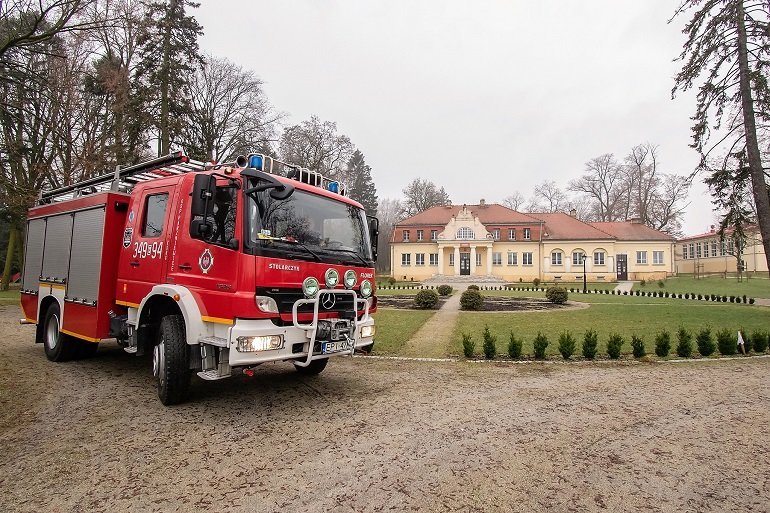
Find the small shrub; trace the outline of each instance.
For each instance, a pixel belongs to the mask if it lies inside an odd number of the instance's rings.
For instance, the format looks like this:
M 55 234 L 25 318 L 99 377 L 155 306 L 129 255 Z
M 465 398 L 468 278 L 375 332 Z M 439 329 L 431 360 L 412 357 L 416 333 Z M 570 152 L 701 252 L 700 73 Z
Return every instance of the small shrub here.
M 483 298 L 478 290 L 470 289 L 463 292 L 461 296 L 460 303 L 462 310 L 472 310 L 474 311 L 481 310 L 483 306 Z
M 539 287 L 541 280 L 538 278 L 534 278 L 532 281 L 532 282 L 535 287 Z
M 439 300 L 439 296 L 437 292 L 433 290 L 429 289 L 422 289 L 415 295 L 414 302 L 415 306 L 420 309 L 431 309 L 435 308 Z
M 473 284 L 468 286 L 466 290 L 474 290 L 479 291 L 480 289 L 478 285 Z
M 520 359 L 522 352 L 522 340 L 516 338 L 513 332 L 511 330 L 510 334 L 509 341 L 507 349 L 508 354 L 511 359 Z
M 643 339 L 635 335 L 632 335 L 631 342 L 633 353 L 634 358 L 641 358 L 646 356 L 646 351 Z
M 736 354 L 737 350 L 737 338 L 731 331 L 727 329 L 723 329 L 718 332 L 716 336 L 717 340 L 717 344 L 719 351 L 722 355 L 732 355 Z
M 756 331 L 751 334 L 751 339 L 754 351 L 758 353 L 764 353 L 768 346 L 768 333 L 763 331 Z
M 472 339 L 471 335 L 463 333 L 462 335 L 463 351 L 466 358 L 471 358 L 474 356 L 475 348 L 475 343 Z
M 565 360 L 569 360 L 574 353 L 576 344 L 575 339 L 569 330 L 564 332 L 559 335 L 559 351 Z
M 396 283 L 396 279 L 392 276 L 387 279 L 388 283 L 392 286 Z
M 624 342 L 623 338 L 618 334 L 611 334 L 608 340 L 607 345 L 607 352 L 608 356 L 612 359 L 617 359 L 620 357 L 622 346 Z
M 642 279 L 640 282 L 640 286 L 643 287 L 647 286 L 646 285 L 646 280 Z
M 678 342 L 676 349 L 677 356 L 684 358 L 690 358 L 692 354 L 692 334 L 684 328 L 680 327 L 677 332 Z
M 589 330 L 585 332 L 582 347 L 582 353 L 585 358 L 590 359 L 594 359 L 597 353 L 598 347 L 598 337 L 597 333 L 593 330 Z
M 539 331 L 533 342 L 534 351 L 534 355 L 536 359 L 545 359 L 545 353 L 549 342 L 546 336 Z
M 555 304 L 564 304 L 568 298 L 568 294 L 566 288 L 556 286 L 552 286 L 547 289 L 546 294 L 546 298 L 551 302 Z
M 714 353 L 716 346 L 714 342 L 713 337 L 709 328 L 703 328 L 696 336 L 696 344 L 698 348 L 698 352 L 704 357 L 707 357 Z
M 665 286 L 665 284 L 663 280 L 658 280 L 657 284 L 659 288 L 664 288 Z
M 452 286 L 444 284 L 445 285 L 442 285 L 438 286 L 437 291 L 440 296 L 447 296 L 451 294 L 453 290 Z
M 749 304 L 753 305 L 755 302 L 755 298 L 750 298 L 749 300 Z
M 658 357 L 664 357 L 668 356 L 671 348 L 671 343 L 670 336 L 669 332 L 664 330 L 657 335 L 655 339 L 655 352 Z
M 486 359 L 494 359 L 497 353 L 496 344 L 496 337 L 492 335 L 488 327 L 489 326 L 485 326 L 483 334 L 483 344 L 482 349 Z

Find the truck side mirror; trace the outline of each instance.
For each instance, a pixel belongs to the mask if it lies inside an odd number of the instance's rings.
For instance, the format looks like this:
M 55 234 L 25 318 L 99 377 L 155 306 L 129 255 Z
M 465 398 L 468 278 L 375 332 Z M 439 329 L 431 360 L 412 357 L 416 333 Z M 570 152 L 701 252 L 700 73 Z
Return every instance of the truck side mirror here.
M 372 216 L 367 216 L 369 232 L 370 236 L 370 241 L 372 252 L 373 257 L 376 262 L 377 259 L 377 245 L 378 247 L 379 222 L 377 218 Z
M 213 225 L 207 218 L 213 214 L 214 204 L 214 199 L 216 188 L 216 178 L 211 175 L 199 174 L 195 176 L 192 194 L 191 195 L 191 210 L 190 237 L 198 239 L 203 239 L 212 233 Z

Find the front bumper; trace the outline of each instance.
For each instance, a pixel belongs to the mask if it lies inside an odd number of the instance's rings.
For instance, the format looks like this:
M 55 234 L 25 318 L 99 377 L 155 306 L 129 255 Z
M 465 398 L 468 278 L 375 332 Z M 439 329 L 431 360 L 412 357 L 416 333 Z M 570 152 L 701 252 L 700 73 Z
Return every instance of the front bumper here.
M 352 355 L 356 349 L 373 343 L 373 337 L 361 337 L 361 330 L 366 326 L 374 326 L 374 320 L 369 313 L 369 301 L 359 297 L 351 290 L 321 290 L 314 299 L 303 299 L 295 302 L 292 314 L 293 326 L 277 326 L 270 320 L 258 320 L 236 319 L 235 324 L 230 329 L 228 345 L 229 349 L 229 366 L 234 367 L 249 366 L 272 361 L 294 360 L 295 365 L 308 366 L 311 361 L 335 356 Z M 326 354 L 321 353 L 320 345 L 322 341 L 317 341 L 320 299 L 324 293 L 344 294 L 353 294 L 353 303 L 357 311 L 351 313 L 351 333 L 352 349 Z M 279 349 L 251 352 L 240 352 L 237 348 L 237 337 L 264 336 L 281 335 L 284 341 L 283 347 Z M 307 304 L 313 305 L 313 313 L 312 322 L 302 324 L 298 320 L 298 307 Z M 364 312 L 359 318 L 356 312 L 362 308 Z

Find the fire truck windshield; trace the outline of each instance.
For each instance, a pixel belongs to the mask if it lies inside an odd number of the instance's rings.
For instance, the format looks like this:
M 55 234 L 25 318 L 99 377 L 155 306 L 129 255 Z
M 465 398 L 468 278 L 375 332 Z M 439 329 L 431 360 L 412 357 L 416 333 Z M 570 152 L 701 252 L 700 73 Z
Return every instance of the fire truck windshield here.
M 373 264 L 365 212 L 361 209 L 336 200 L 296 189 L 292 195 L 282 201 L 271 197 L 268 190 L 248 195 L 249 238 L 252 246 L 258 254 L 286 258 L 293 258 L 368 266 Z

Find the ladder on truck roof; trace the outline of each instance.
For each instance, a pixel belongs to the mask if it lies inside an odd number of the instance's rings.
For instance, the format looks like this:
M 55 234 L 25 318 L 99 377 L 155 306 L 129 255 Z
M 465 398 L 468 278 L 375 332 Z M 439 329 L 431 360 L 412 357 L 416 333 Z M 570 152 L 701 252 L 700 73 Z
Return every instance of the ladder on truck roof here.
M 192 172 L 198 172 L 208 170 L 212 166 L 203 162 L 191 160 L 180 151 L 123 168 L 117 166 L 115 172 L 87 179 L 73 184 L 42 192 L 38 200 L 38 205 L 47 204 L 73 199 L 84 195 L 110 191 L 128 192 L 138 183 L 160 178 Z

